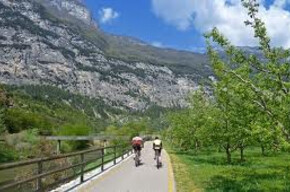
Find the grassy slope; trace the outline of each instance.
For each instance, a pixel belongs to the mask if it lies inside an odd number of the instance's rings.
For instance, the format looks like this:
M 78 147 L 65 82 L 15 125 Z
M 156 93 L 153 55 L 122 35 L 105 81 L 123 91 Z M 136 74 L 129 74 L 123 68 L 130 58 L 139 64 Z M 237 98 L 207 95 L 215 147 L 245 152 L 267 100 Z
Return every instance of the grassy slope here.
M 173 150 L 169 151 L 171 156 L 174 169 L 176 182 L 178 191 L 182 192 L 193 191 L 290 191 L 290 154 L 284 153 L 274 154 L 264 157 L 261 156 L 258 150 L 252 149 L 254 150 L 248 150 L 246 154 L 247 159 L 245 163 L 240 163 L 236 160 L 232 165 L 225 164 L 224 153 L 210 153 L 208 154 L 204 153 L 197 155 L 186 153 L 177 152 Z M 233 158 L 238 159 L 238 154 L 235 154 Z

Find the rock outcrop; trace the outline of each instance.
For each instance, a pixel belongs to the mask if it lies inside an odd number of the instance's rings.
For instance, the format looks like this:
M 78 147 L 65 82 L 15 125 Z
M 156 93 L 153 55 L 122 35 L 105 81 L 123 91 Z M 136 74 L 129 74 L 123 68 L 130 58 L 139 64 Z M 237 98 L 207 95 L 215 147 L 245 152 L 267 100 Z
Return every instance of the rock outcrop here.
M 0 77 L 1 83 L 12 84 L 47 84 L 59 87 L 74 93 L 77 93 L 91 97 L 101 98 L 109 105 L 139 110 L 147 107 L 153 103 L 163 107 L 184 106 L 186 97 L 189 91 L 193 90 L 197 85 L 195 78 L 189 74 L 180 74 L 163 64 L 157 63 L 147 62 L 143 60 L 134 59 L 130 61 L 121 59 L 121 57 L 112 57 L 112 54 L 108 55 L 106 51 L 110 42 L 105 39 L 106 35 L 98 28 L 91 18 L 90 12 L 82 5 L 80 1 L 72 0 L 0 0 Z

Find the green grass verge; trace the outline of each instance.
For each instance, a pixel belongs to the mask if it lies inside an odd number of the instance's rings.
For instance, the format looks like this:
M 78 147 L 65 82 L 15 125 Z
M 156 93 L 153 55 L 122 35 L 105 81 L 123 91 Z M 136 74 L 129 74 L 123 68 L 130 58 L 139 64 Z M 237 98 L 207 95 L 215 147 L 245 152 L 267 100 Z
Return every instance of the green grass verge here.
M 217 152 L 196 154 L 188 152 L 181 152 L 171 149 L 168 151 L 171 157 L 174 171 L 177 189 L 178 192 L 199 191 L 268 191 L 283 192 L 290 191 L 290 153 L 283 153 L 273 154 L 263 157 L 257 149 L 246 150 L 246 161 L 241 164 L 238 160 L 238 153 L 233 154 L 233 164 L 229 165 L 226 164 L 225 155 Z

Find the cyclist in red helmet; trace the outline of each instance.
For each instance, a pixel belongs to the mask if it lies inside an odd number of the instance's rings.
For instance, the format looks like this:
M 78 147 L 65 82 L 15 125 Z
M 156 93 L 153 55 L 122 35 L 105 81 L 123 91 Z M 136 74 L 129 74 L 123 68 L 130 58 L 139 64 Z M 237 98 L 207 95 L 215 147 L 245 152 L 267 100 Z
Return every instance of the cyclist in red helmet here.
M 132 146 L 136 155 L 137 151 L 140 157 L 141 155 L 141 151 L 143 143 L 143 139 L 139 136 L 137 136 L 133 138 L 131 144 L 132 142 Z

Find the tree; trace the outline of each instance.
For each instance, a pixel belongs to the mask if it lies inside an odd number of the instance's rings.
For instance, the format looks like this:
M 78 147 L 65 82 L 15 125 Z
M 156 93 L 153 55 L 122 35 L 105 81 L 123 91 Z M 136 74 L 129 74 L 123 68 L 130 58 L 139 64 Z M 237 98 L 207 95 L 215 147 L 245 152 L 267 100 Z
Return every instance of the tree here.
M 171 113 L 167 116 L 170 123 L 170 128 L 168 132 L 167 131 L 167 136 L 169 136 L 172 143 L 176 143 L 180 148 L 185 150 L 194 149 L 197 151 L 202 145 L 202 143 L 207 136 L 203 131 L 207 124 L 207 117 L 210 112 L 209 107 L 210 103 L 204 88 L 201 88 L 195 91 L 190 95 L 188 99 L 189 107 L 186 109 Z
M 193 143 L 195 137 L 194 133 L 194 129 L 193 120 L 190 116 L 190 110 L 186 109 L 175 113 L 171 113 L 168 117 L 169 121 L 171 125 L 171 135 L 172 142 L 178 146 L 179 148 L 187 150 L 192 148 L 192 141 Z
M 228 163 L 231 163 L 231 153 L 236 150 L 240 148 L 241 158 L 243 162 L 244 158 L 243 152 L 245 148 L 251 141 L 251 127 L 250 125 L 253 118 L 254 118 L 253 107 L 248 101 L 247 93 L 248 91 L 246 87 L 231 78 L 231 76 L 227 74 L 223 74 L 219 76 L 220 80 L 214 84 L 214 109 L 211 110 L 215 113 L 211 113 L 213 121 L 217 121 L 213 123 L 212 130 L 208 131 L 210 135 L 213 132 L 213 142 L 218 145 L 225 150 L 227 157 Z
M 198 150 L 202 145 L 206 145 L 208 142 L 207 138 L 207 134 L 208 133 L 204 132 L 205 128 L 209 126 L 208 123 L 208 118 L 211 113 L 211 104 L 212 104 L 208 94 L 205 88 L 204 87 L 200 87 L 200 88 L 193 92 L 193 93 L 189 98 L 189 104 L 190 102 L 189 111 L 190 115 L 188 116 L 191 120 L 192 124 L 192 133 L 193 138 L 192 138 L 195 149 Z
M 7 94 L 3 86 L 1 84 L 0 87 L 0 135 L 7 131 L 5 124 L 5 113 L 7 108 L 11 101 L 10 98 L 8 98 Z
M 255 55 L 248 55 L 241 50 L 235 47 L 215 28 L 209 33 L 205 35 L 208 45 L 208 53 L 216 75 L 219 77 L 219 81 L 225 81 L 229 76 L 232 80 L 231 90 L 235 93 L 238 93 L 242 86 L 246 91 L 245 100 L 246 104 L 244 110 L 260 116 L 254 119 L 250 126 L 255 133 L 264 133 L 260 140 L 267 140 L 271 138 L 276 147 L 289 148 L 289 144 L 290 100 L 290 62 L 289 64 L 290 51 L 279 48 L 272 48 L 270 44 L 270 39 L 267 35 L 267 31 L 265 25 L 257 15 L 259 5 L 256 0 L 242 0 L 244 7 L 248 9 L 250 19 L 244 23 L 253 28 L 256 37 L 259 41 L 259 47 L 263 54 L 263 58 L 259 58 Z M 222 60 L 212 45 L 212 41 L 224 49 L 227 55 L 227 60 Z
M 4 133 L 5 131 L 6 133 L 6 127 L 4 123 L 4 109 L 2 109 L 4 108 L 0 109 L 0 135 Z

